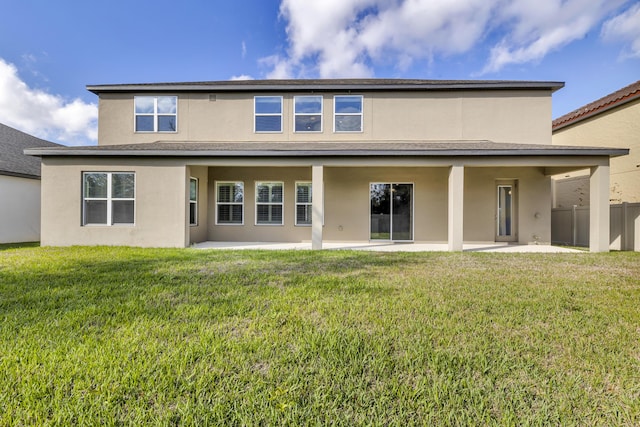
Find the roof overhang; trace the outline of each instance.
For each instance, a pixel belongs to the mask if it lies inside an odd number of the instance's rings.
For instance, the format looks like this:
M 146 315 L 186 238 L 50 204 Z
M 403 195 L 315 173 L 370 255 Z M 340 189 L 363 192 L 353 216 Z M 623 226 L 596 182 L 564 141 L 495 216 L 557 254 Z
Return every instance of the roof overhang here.
M 258 143 L 254 142 L 215 143 L 195 142 L 158 142 L 142 144 L 72 147 L 35 148 L 25 150 L 25 154 L 43 157 L 59 156 L 108 157 L 285 157 L 448 157 L 531 156 L 600 156 L 615 157 L 629 154 L 629 150 L 617 148 L 498 143 L 487 141 L 444 141 L 440 142 L 308 142 L 301 143 L 277 142 Z
M 547 90 L 554 92 L 564 86 L 564 82 L 548 81 L 514 81 L 492 80 L 427 80 L 393 79 L 304 79 L 300 80 L 256 80 L 158 83 L 120 84 L 87 85 L 87 89 L 97 95 L 104 93 L 133 92 L 137 93 L 150 92 L 296 92 L 347 91 L 439 91 L 480 90 Z

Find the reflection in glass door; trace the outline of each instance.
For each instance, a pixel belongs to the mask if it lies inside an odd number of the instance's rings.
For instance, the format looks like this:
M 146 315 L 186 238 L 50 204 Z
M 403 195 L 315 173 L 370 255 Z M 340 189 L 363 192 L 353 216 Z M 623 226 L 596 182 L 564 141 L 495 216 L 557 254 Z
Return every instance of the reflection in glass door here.
M 370 240 L 379 240 L 408 241 L 413 240 L 413 184 L 401 184 L 375 183 L 370 185 Z

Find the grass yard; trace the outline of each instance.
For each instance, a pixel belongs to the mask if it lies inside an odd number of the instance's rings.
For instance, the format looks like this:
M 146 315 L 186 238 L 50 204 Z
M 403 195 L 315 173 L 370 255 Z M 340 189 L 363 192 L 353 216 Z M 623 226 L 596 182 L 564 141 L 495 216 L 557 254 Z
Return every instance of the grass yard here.
M 640 253 L 585 254 L 381 253 L 342 251 L 211 251 L 116 248 L 52 248 L 0 246 L 0 425 L 484 425 L 640 425 Z

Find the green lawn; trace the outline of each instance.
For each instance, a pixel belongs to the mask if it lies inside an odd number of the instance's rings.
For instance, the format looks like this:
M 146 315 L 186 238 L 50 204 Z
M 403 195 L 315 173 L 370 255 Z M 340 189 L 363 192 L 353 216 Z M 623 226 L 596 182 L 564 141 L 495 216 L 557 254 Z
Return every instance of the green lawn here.
M 0 425 L 514 425 L 640 425 L 640 253 L 585 254 L 375 253 L 345 251 L 213 251 L 116 248 L 52 248 L 0 246 Z

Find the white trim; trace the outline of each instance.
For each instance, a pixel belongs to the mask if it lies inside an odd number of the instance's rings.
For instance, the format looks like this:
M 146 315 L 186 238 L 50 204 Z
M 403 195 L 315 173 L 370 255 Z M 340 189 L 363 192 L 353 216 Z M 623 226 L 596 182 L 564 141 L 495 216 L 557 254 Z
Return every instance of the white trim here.
M 313 133 L 311 134 L 319 133 L 323 133 L 324 117 L 324 99 L 323 95 L 313 95 L 301 95 L 293 97 L 293 122 L 292 124 L 294 133 Z M 296 98 L 320 98 L 320 113 L 296 113 Z M 300 131 L 296 130 L 296 120 L 297 116 L 320 116 L 320 131 Z
M 369 182 L 368 190 L 369 194 L 368 200 L 369 206 L 368 212 L 369 212 L 368 218 L 369 226 L 368 230 L 370 242 L 415 242 L 415 194 L 416 194 L 414 182 L 384 182 L 376 181 L 374 182 Z M 392 239 L 393 231 L 393 203 L 391 203 L 391 211 L 389 239 L 371 239 L 371 185 L 375 184 L 387 184 L 391 186 L 396 185 L 411 185 L 412 190 L 411 195 L 411 239 L 405 240 L 396 240 Z
M 243 181 L 214 181 L 215 189 L 215 225 L 226 226 L 240 226 L 244 225 L 245 213 L 245 208 L 244 210 L 246 196 L 245 191 L 245 186 Z M 234 202 L 218 202 L 218 189 L 220 184 L 225 185 L 230 185 L 241 184 L 243 191 L 242 203 Z M 234 206 L 241 205 L 242 221 L 238 223 L 236 222 L 226 222 L 220 223 L 218 216 L 218 208 L 219 204 Z
M 254 191 L 255 193 L 255 212 L 254 225 L 259 226 L 283 226 L 285 222 L 285 212 L 284 205 L 285 195 L 284 193 L 285 189 L 283 181 L 255 181 Z M 258 206 L 266 206 L 280 205 L 282 214 L 281 223 L 258 223 Z M 281 202 L 258 202 L 258 185 L 280 185 L 282 189 L 282 198 Z M 271 186 L 268 193 L 271 195 Z
M 254 98 L 254 106 L 253 123 L 253 127 L 254 133 L 268 133 L 274 134 L 283 133 L 283 125 L 284 107 L 283 96 L 269 95 L 255 95 Z M 256 113 L 256 100 L 259 98 L 280 98 L 280 113 Z M 256 129 L 256 116 L 280 116 L 280 131 L 260 131 Z
M 363 95 L 356 95 L 351 94 L 347 95 L 334 95 L 333 100 L 333 133 L 364 133 L 364 122 L 363 118 L 364 114 L 364 99 Z M 360 97 L 361 109 L 360 113 L 336 113 L 336 99 L 345 97 Z M 336 130 L 336 115 L 345 116 L 360 116 L 360 130 L 356 131 L 348 131 Z
M 133 114 L 134 121 L 133 128 L 135 133 L 178 133 L 178 95 L 140 95 L 138 96 L 134 96 L 134 103 L 133 107 L 134 115 Z M 158 113 L 158 98 L 175 98 L 176 110 L 174 114 Z M 136 113 L 136 98 L 152 98 L 154 101 L 154 109 L 153 113 Z M 175 130 L 171 131 L 162 131 L 158 129 L 158 116 L 175 116 Z M 137 130 L 137 124 L 136 120 L 138 116 L 142 116 L 153 117 L 153 130 L 143 130 L 141 131 Z

